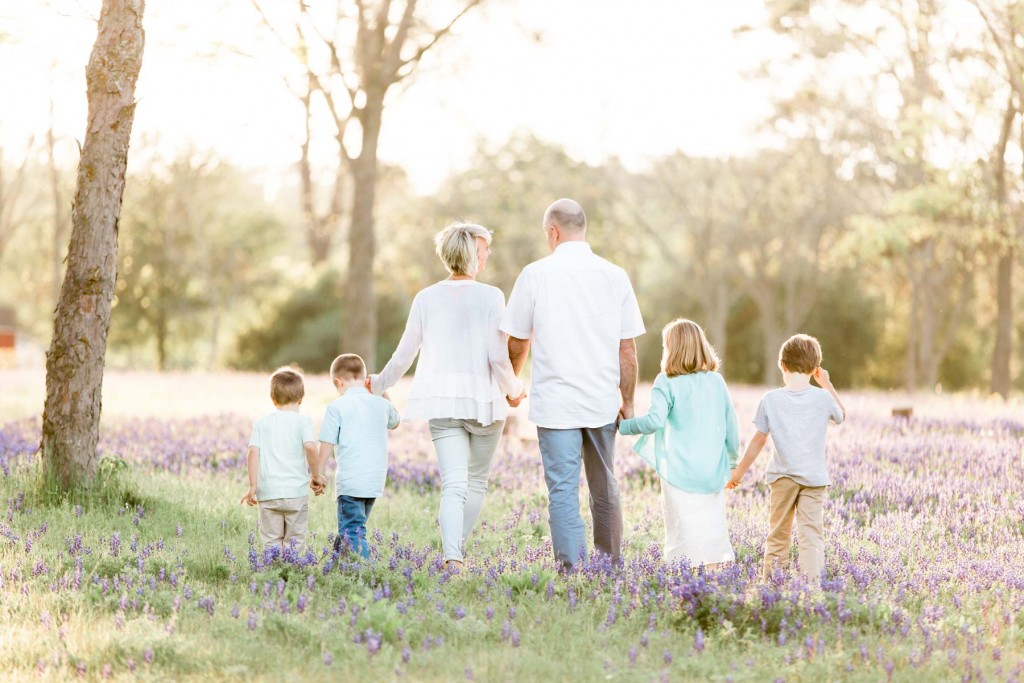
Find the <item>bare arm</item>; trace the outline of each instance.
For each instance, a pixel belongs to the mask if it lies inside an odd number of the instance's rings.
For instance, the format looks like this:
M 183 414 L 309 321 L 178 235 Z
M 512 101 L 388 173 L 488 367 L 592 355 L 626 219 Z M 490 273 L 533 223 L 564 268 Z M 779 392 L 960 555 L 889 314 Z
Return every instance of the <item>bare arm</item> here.
M 725 487 L 731 489 L 736 487 L 746 472 L 756 459 L 766 443 L 769 434 L 757 431 L 748 444 L 742 459 L 735 469 L 732 472 L 729 481 Z
M 256 505 L 257 501 L 255 496 L 257 487 L 259 468 L 259 448 L 256 446 L 249 446 L 247 450 L 247 463 L 249 486 L 247 494 L 239 502 L 246 503 L 251 506 Z
M 623 419 L 633 418 L 633 406 L 638 374 L 637 349 L 635 338 L 620 340 L 619 352 L 620 378 L 619 388 L 622 399 L 622 406 L 619 413 Z
M 321 441 L 319 447 L 319 452 L 317 460 L 317 472 L 321 473 L 324 471 L 327 460 L 334 455 L 334 445 L 327 442 Z
M 509 356 L 514 373 L 517 377 L 521 372 L 522 368 L 525 363 L 527 355 L 530 349 L 531 343 L 530 339 L 520 339 L 515 337 L 509 336 L 508 345 Z
M 813 377 L 817 383 L 833 397 L 838 405 L 842 413 L 843 420 L 846 420 L 847 412 L 838 394 L 830 380 L 829 372 L 820 366 L 814 372 Z
M 315 495 L 321 495 L 323 492 L 323 480 L 320 473 L 319 466 L 319 460 L 315 442 L 308 441 L 303 444 L 307 463 L 311 476 L 310 488 L 313 490 Z

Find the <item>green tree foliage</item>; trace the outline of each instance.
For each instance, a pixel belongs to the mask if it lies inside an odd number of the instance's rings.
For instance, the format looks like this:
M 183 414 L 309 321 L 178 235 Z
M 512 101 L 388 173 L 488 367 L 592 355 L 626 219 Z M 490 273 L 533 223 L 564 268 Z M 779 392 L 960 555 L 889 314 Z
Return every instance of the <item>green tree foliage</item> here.
M 121 223 L 118 276 L 111 339 L 123 358 L 134 364 L 154 362 L 159 369 L 216 364 L 228 330 L 250 311 L 262 290 L 278 281 L 276 269 L 290 264 L 282 227 L 257 190 L 238 170 L 212 160 L 185 154 L 166 164 L 155 163 L 129 180 Z M 273 258 L 284 257 L 276 266 Z
M 344 280 L 336 269 L 326 269 L 310 283 L 301 285 L 269 302 L 251 319 L 256 321 L 240 333 L 229 361 L 230 367 L 247 370 L 267 370 L 284 365 L 296 365 L 309 372 L 324 373 L 337 354 L 349 351 L 339 347 L 339 329 L 345 328 L 347 317 L 338 305 Z M 377 350 L 379 358 L 388 359 L 393 352 L 403 331 L 413 294 L 396 291 L 392 286 L 382 286 L 378 313 L 381 329 Z

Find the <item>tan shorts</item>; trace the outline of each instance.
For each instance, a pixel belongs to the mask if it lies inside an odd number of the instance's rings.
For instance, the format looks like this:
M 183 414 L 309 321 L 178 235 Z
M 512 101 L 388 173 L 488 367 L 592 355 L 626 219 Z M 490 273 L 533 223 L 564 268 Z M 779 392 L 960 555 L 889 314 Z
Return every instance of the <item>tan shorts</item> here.
M 276 499 L 259 502 L 259 527 L 260 537 L 266 549 L 272 546 L 289 547 L 294 542 L 297 548 L 303 547 L 306 535 L 308 516 L 308 496 L 301 497 Z

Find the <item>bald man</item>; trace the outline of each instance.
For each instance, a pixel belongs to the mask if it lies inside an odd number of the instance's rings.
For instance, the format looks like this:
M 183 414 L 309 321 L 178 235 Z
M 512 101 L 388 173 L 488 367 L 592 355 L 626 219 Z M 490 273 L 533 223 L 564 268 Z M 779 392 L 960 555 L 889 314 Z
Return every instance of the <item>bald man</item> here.
M 565 569 L 572 569 L 588 558 L 585 528 L 579 509 L 579 481 L 581 466 L 585 468 L 589 487 L 595 547 L 618 563 L 621 549 L 622 517 L 613 454 L 617 415 L 631 418 L 637 376 L 636 337 L 646 332 L 631 282 L 624 270 L 594 254 L 586 240 L 587 221 L 581 205 L 570 199 L 559 199 L 545 210 L 543 226 L 551 255 L 527 266 L 517 279 L 500 326 L 509 336 L 510 357 L 517 376 L 532 347 L 532 381 L 529 418 L 538 427 L 539 443 L 549 495 L 549 522 L 556 561 Z

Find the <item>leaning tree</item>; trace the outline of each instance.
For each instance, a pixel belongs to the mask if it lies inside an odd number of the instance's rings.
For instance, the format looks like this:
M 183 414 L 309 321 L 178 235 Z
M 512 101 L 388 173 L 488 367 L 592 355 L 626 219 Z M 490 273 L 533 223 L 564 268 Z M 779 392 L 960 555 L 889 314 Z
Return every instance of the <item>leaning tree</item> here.
M 339 0 L 335 2 L 313 2 L 306 0 L 285 3 L 251 0 L 265 24 L 294 58 L 303 75 L 300 97 L 306 111 L 306 130 L 300 161 L 304 213 L 314 262 L 325 260 L 335 225 L 348 213 L 348 264 L 344 292 L 345 327 L 342 331 L 342 347 L 363 357 L 370 368 L 374 366 L 378 322 L 373 270 L 377 248 L 374 228 L 376 192 L 379 175 L 378 147 L 388 93 L 411 78 L 424 56 L 450 33 L 456 23 L 483 0 L 459 0 L 446 6 L 415 0 Z M 328 211 L 318 216 L 315 206 L 309 158 L 311 105 L 314 95 L 322 99 L 334 129 L 337 157 Z M 342 194 L 346 178 L 351 182 L 351 200 L 344 212 Z
M 135 86 L 141 67 L 144 44 L 143 15 L 145 0 L 103 0 L 97 36 L 86 70 L 88 107 L 87 129 L 79 163 L 65 278 L 55 313 L 53 336 L 46 362 L 46 389 L 41 448 L 45 472 L 63 491 L 90 482 L 95 471 L 105 353 L 115 284 L 118 222 L 124 186 L 128 150 L 135 109 Z

